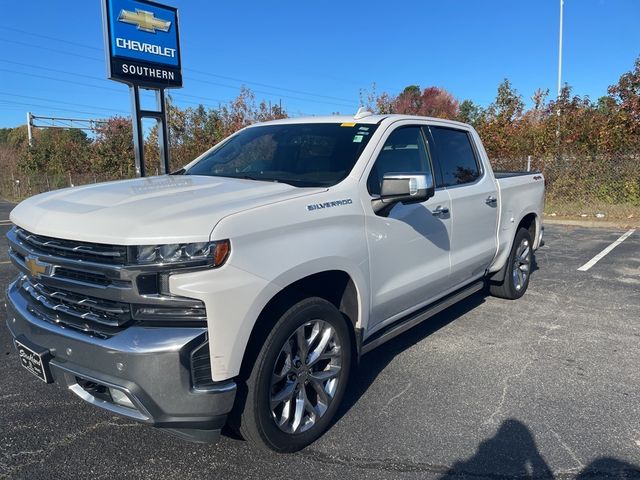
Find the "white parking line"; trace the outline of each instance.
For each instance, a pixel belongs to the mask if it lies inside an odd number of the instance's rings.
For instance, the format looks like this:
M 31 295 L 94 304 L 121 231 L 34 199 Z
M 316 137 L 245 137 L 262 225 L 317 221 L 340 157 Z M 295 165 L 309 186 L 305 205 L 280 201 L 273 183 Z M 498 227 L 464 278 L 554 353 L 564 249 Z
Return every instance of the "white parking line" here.
M 598 254 L 595 256 L 585 264 L 577 269 L 579 271 L 587 271 L 593 266 L 600 260 L 609 253 L 617 246 L 625 240 L 631 235 L 635 232 L 635 229 L 631 229 L 624 234 Z

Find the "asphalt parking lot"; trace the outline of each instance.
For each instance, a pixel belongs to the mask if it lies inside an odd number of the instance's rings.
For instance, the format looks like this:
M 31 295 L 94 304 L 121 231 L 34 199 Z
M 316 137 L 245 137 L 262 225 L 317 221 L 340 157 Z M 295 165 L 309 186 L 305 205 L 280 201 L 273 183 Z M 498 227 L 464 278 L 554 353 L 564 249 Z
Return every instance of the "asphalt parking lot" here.
M 20 367 L 6 328 L 3 308 L 0 315 L 0 477 L 15 478 L 291 478 L 491 478 L 640 478 L 640 231 L 635 232 L 587 271 L 576 270 L 621 236 L 625 231 L 557 226 L 546 227 L 546 244 L 536 253 L 537 270 L 533 273 L 529 292 L 520 300 L 512 302 L 478 295 L 450 309 L 364 357 L 335 424 L 320 440 L 300 453 L 289 455 L 255 454 L 243 441 L 226 437 L 216 445 L 191 444 L 93 408 L 62 388 L 43 384 Z M 0 239 L 0 286 L 3 290 L 16 272 L 7 261 L 5 241 Z M 0 235 L 6 233 L 9 204 L 0 204 Z

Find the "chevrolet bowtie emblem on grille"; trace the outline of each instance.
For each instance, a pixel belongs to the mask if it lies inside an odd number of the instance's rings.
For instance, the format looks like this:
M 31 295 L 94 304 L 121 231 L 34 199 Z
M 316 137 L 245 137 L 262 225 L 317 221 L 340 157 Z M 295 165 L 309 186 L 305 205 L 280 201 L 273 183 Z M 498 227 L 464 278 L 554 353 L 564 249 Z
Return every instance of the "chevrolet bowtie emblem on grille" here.
M 131 24 L 136 25 L 138 30 L 152 33 L 156 33 L 156 29 L 167 33 L 171 25 L 171 21 L 163 20 L 155 17 L 153 12 L 138 9 L 134 12 L 122 9 L 119 15 L 118 21 Z
M 37 278 L 44 275 L 49 275 L 51 271 L 51 265 L 46 263 L 40 262 L 37 257 L 28 256 L 25 260 L 25 264 L 27 268 L 33 277 Z

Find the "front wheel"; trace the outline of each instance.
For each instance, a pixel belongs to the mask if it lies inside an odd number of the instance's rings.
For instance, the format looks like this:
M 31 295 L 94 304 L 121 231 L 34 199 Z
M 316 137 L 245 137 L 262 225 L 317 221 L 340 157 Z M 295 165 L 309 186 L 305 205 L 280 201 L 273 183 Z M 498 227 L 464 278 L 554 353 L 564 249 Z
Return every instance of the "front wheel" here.
M 305 447 L 319 437 L 329 425 L 342 399 L 349 376 L 352 352 L 349 331 L 343 315 L 332 304 L 321 298 L 308 298 L 297 303 L 282 315 L 264 342 L 247 381 L 246 399 L 240 421 L 240 432 L 244 438 L 256 446 L 282 452 L 293 452 Z
M 531 236 L 528 230 L 524 228 L 520 228 L 517 233 L 509 256 L 507 260 L 506 269 L 503 281 L 499 283 L 490 283 L 490 293 L 494 296 L 507 299 L 517 299 L 523 296 L 529 284 L 533 254 L 533 246 Z

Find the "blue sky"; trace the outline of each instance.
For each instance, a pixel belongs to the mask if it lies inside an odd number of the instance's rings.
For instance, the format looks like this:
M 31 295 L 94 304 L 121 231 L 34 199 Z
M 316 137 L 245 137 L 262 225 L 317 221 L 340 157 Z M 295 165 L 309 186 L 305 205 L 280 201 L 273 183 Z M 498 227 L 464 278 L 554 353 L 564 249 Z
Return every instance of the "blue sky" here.
M 258 98 L 280 102 L 291 115 L 310 114 L 351 113 L 357 109 L 359 90 L 377 82 L 378 90 L 396 93 L 408 84 L 442 86 L 461 100 L 467 98 L 485 106 L 492 101 L 500 81 L 508 77 L 527 101 L 537 87 L 556 91 L 559 0 L 449 0 L 344 2 L 329 0 L 321 2 L 288 1 L 216 2 L 209 0 L 166 0 L 179 9 L 185 87 L 172 92 L 178 105 L 188 106 L 200 103 L 213 107 L 236 96 L 242 83 L 255 90 Z M 0 21 L 0 128 L 22 124 L 28 109 L 35 114 L 89 118 L 99 118 L 131 111 L 127 86 L 105 79 L 100 0 L 33 0 L 22 2 L 5 0 Z M 630 70 L 640 51 L 640 0 L 565 0 L 563 80 L 573 86 L 575 93 L 597 99 L 624 72 Z

